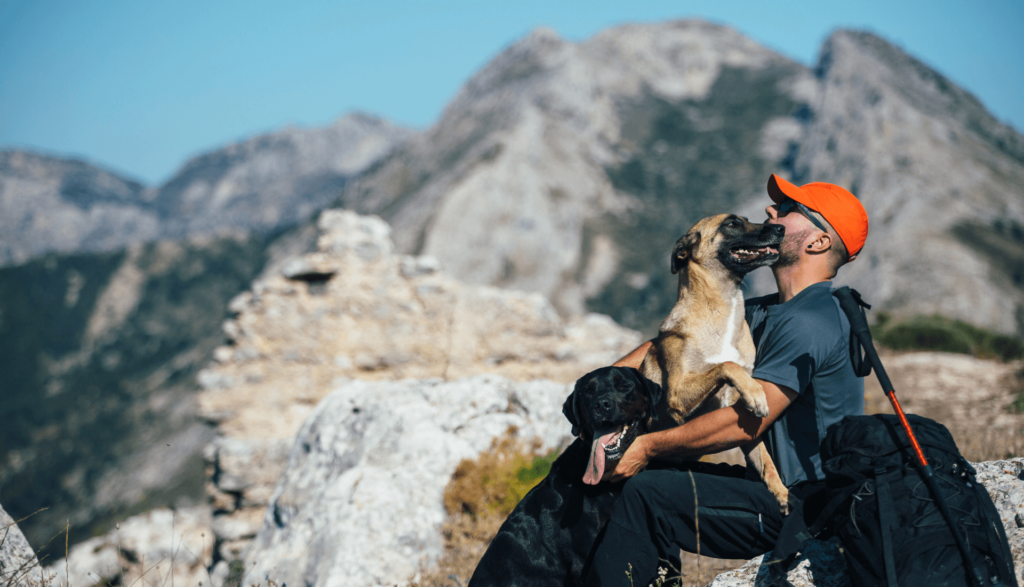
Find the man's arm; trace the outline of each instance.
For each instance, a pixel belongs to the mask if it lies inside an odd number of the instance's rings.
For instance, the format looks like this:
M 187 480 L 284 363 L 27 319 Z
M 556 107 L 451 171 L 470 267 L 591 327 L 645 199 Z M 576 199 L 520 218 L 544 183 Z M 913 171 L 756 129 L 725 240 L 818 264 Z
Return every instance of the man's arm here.
M 769 407 L 769 417 L 758 418 L 738 404 L 710 412 L 674 428 L 639 436 L 631 445 L 612 471 L 606 472 L 605 479 L 615 482 L 624 480 L 637 474 L 654 458 L 662 457 L 712 454 L 744 445 L 757 438 L 774 422 L 797 396 L 796 391 L 767 381 L 755 379 L 764 389 Z
M 641 345 L 636 349 L 617 361 L 611 366 L 620 367 L 629 367 L 639 369 L 648 351 L 652 345 L 654 341 L 647 341 Z

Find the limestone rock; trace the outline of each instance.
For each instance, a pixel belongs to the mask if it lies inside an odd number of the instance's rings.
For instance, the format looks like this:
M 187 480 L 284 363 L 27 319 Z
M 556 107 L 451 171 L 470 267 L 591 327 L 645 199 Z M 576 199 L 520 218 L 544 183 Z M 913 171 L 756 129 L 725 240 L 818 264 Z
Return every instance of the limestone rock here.
M 236 552 L 256 531 L 243 521 L 261 517 L 286 462 L 285 456 L 301 424 L 328 391 L 351 379 L 456 378 L 491 372 L 520 381 L 545 378 L 568 382 L 597 367 L 610 364 L 641 343 L 638 333 L 618 326 L 609 318 L 594 314 L 563 320 L 542 295 L 458 283 L 443 272 L 434 258 L 394 255 L 390 227 L 380 219 L 339 210 L 327 210 L 318 219 L 317 251 L 296 257 L 231 301 L 231 344 L 216 350 L 216 360 L 200 373 L 202 416 L 217 425 L 220 438 L 207 449 L 208 475 L 207 492 L 216 506 L 214 529 L 220 543 L 230 544 L 225 553 Z
M 99 584 L 131 584 L 141 577 L 144 584 L 172 584 L 171 575 L 177 584 L 192 587 L 201 584 L 210 585 L 210 577 L 206 570 L 212 559 L 213 538 L 211 528 L 210 508 L 203 506 L 173 510 L 162 508 L 129 518 L 104 535 L 89 539 L 74 546 L 69 553 L 66 561 L 62 559 L 47 567 L 46 572 L 55 587 L 65 587 L 69 584 L 75 587 L 86 587 Z
M 570 428 L 560 409 L 571 389 L 568 385 L 545 381 L 518 383 L 503 377 L 482 375 L 450 382 L 440 380 L 354 381 L 342 385 L 321 401 L 303 424 L 289 453 L 287 467 L 275 490 L 261 528 L 245 558 L 247 573 L 242 585 L 269 579 L 278 584 L 350 586 L 387 585 L 406 582 L 415 572 L 421 560 L 438 557 L 442 546 L 440 527 L 445 517 L 442 501 L 444 488 L 461 459 L 475 458 L 512 425 L 524 439 L 539 438 L 545 451 L 568 443 Z
M 15 520 L 0 505 L 0 585 L 7 587 L 38 587 L 44 584 L 46 577 L 43 570 L 40 566 L 35 553 L 18 526 Z

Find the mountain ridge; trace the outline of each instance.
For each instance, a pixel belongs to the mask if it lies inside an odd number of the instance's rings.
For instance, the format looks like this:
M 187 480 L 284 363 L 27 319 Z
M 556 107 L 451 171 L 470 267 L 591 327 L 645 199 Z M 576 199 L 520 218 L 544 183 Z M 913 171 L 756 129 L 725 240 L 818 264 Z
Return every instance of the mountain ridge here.
M 163 185 L 150 186 L 82 159 L 60 157 L 23 150 L 0 151 L 0 229 L 0 266 L 16 264 L 50 253 L 70 254 L 113 251 L 136 243 L 237 230 L 254 230 L 265 233 L 303 222 L 322 210 L 344 185 L 412 132 L 385 120 L 359 111 L 347 114 L 326 127 L 288 128 L 243 139 L 190 157 Z

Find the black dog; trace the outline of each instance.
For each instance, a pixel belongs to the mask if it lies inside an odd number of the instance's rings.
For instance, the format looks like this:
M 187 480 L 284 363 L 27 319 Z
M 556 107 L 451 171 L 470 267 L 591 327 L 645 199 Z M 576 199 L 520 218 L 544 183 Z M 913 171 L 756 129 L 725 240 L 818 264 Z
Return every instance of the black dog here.
M 610 514 L 611 507 L 621 491 L 622 484 L 596 483 L 603 476 L 605 459 L 618 460 L 639 433 L 646 432 L 657 415 L 656 409 L 662 397 L 661 387 L 642 377 L 636 369 L 621 367 L 606 367 L 594 371 L 579 379 L 563 406 L 563 412 L 572 425 L 572 434 L 578 437 L 555 461 L 548 476 L 526 495 L 505 521 L 483 556 L 470 581 L 470 587 L 510 586 L 534 587 L 575 585 L 581 581 L 590 552 Z

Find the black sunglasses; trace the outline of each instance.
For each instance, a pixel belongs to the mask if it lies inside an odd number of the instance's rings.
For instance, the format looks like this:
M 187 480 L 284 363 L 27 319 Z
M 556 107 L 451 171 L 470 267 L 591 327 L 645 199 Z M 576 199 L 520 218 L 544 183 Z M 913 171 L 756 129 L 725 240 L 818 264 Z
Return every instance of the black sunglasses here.
M 827 233 L 828 231 L 813 215 L 810 209 L 804 205 L 790 198 L 787 198 L 778 205 L 778 210 L 780 215 L 784 215 L 794 210 L 797 210 L 807 218 L 820 230 Z

